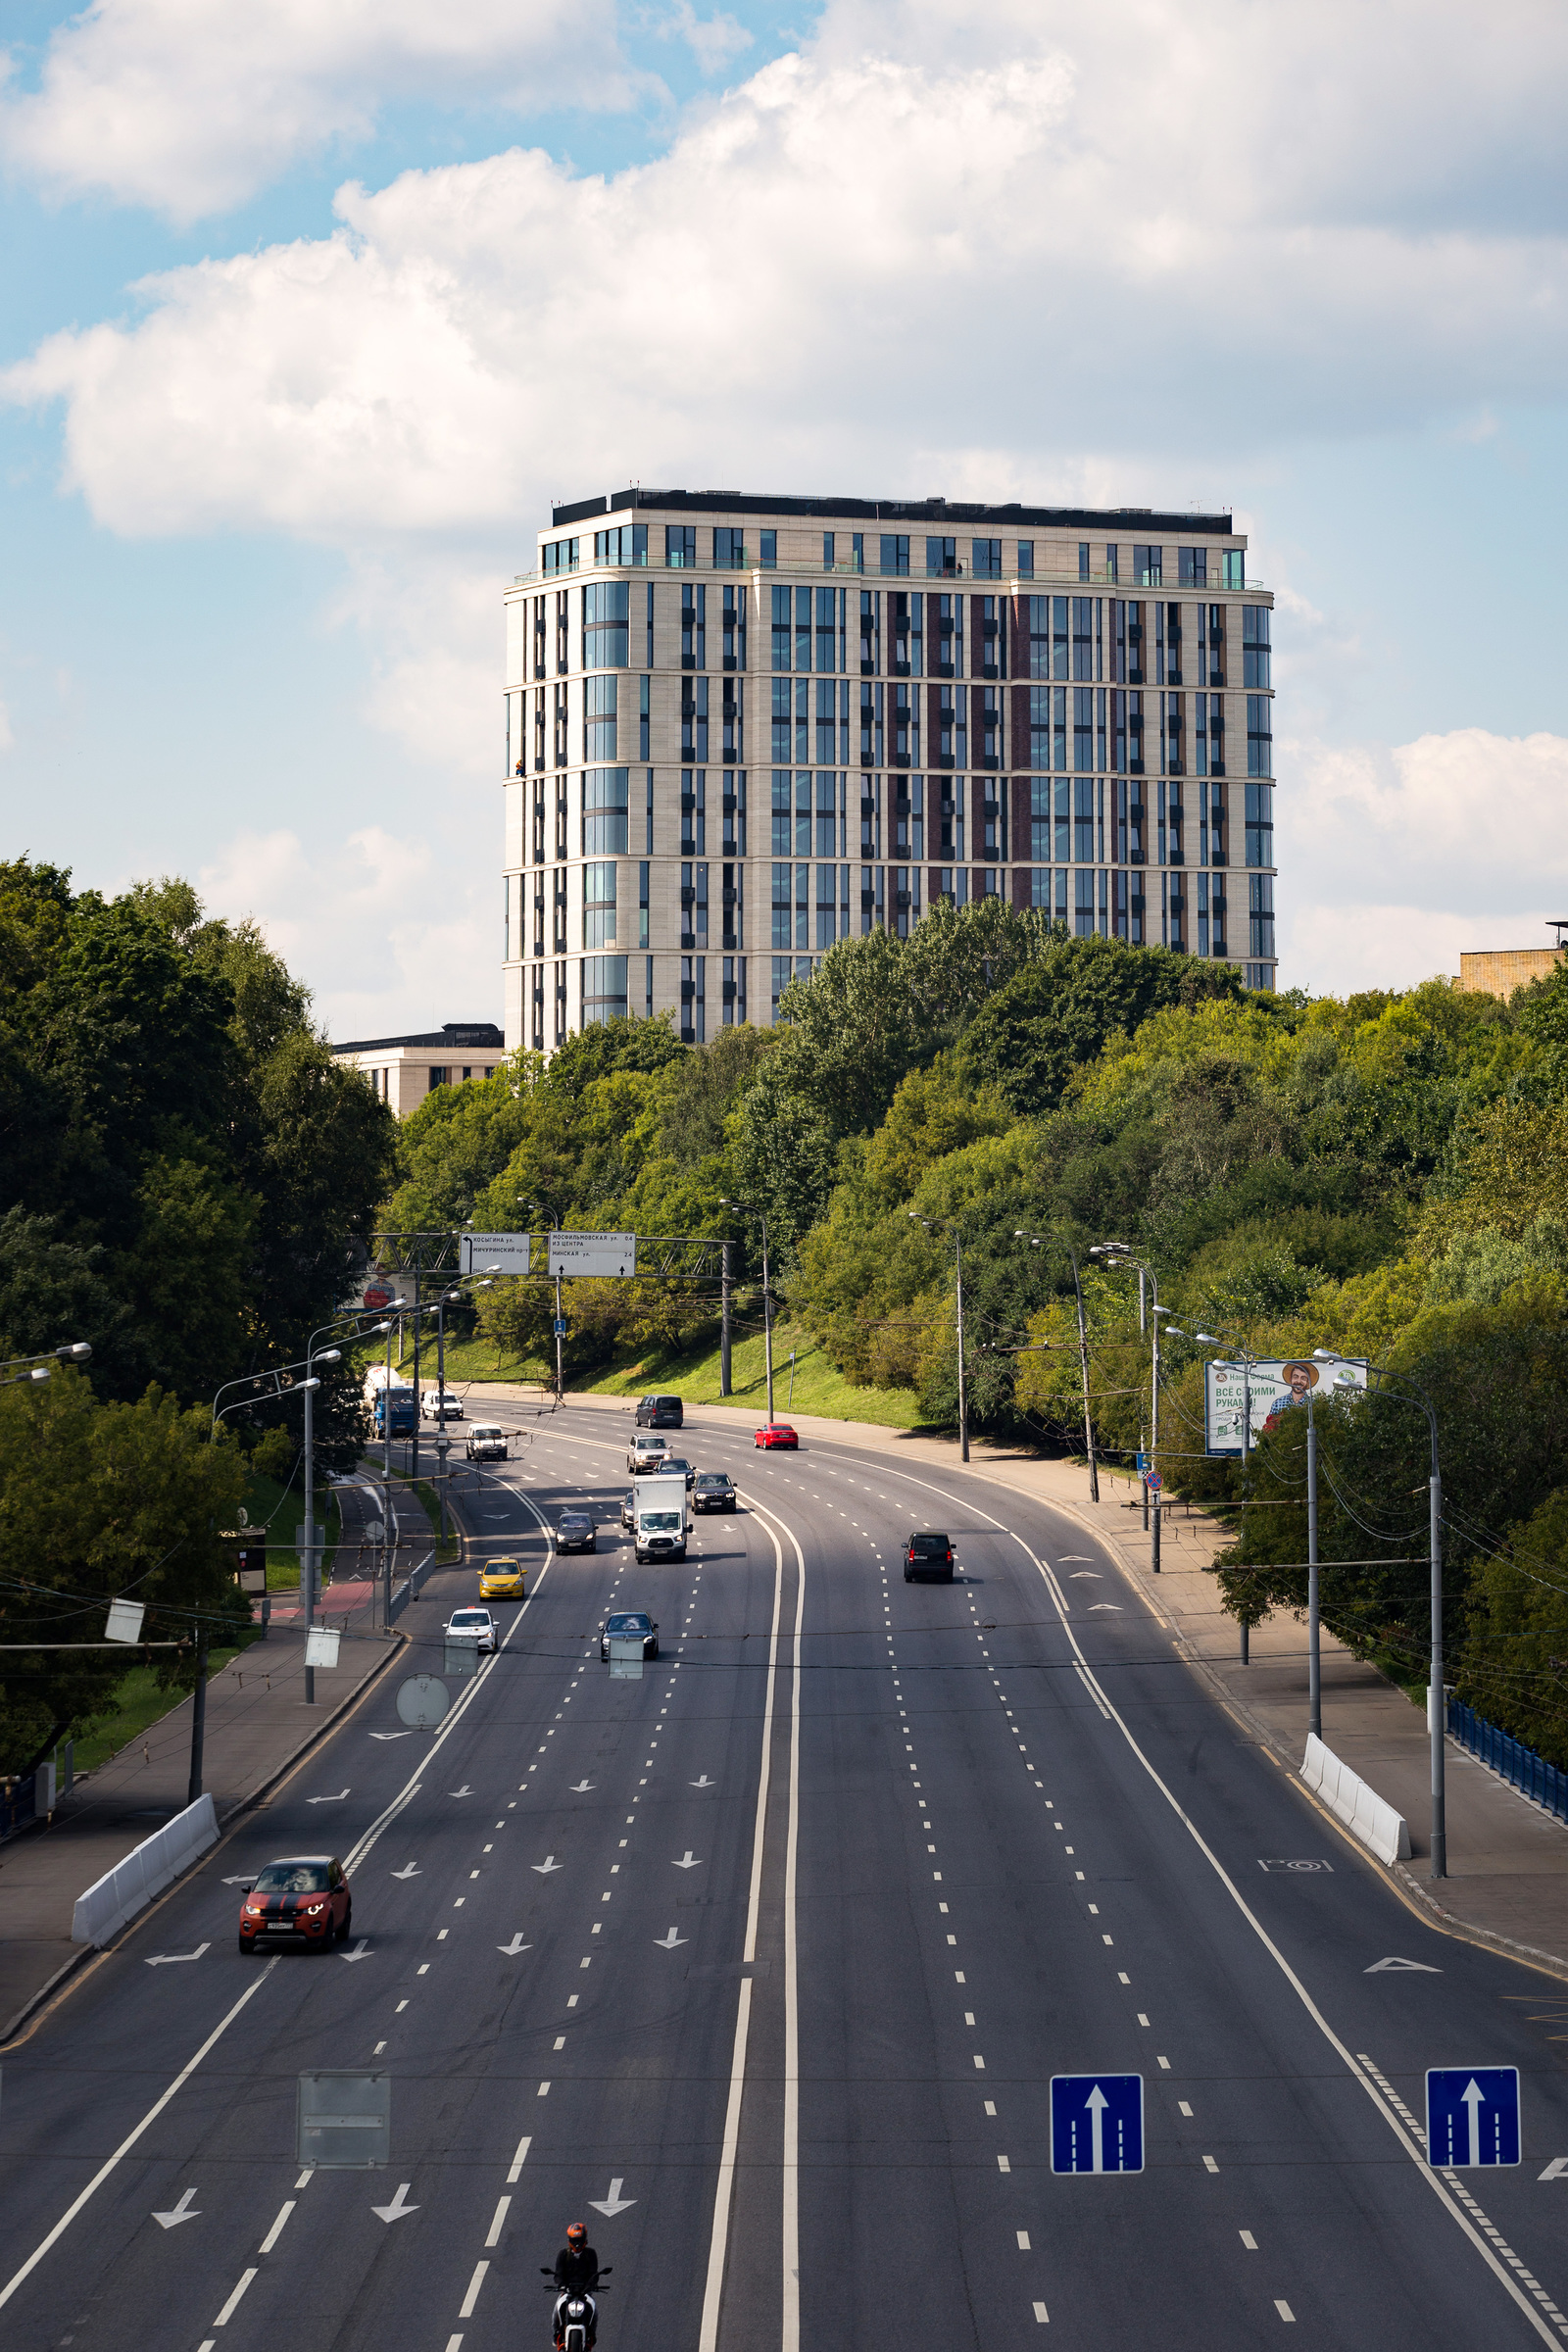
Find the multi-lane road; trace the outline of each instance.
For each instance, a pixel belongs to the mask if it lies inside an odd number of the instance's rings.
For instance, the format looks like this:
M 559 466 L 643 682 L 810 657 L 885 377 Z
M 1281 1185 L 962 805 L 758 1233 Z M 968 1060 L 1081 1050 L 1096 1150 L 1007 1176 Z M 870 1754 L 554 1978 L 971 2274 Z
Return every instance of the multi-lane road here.
M 1568 2341 L 1568 2038 L 1562 1986 L 1418 1920 L 1192 1677 L 1157 1618 L 1075 1521 L 964 1473 L 900 1465 L 852 1442 L 764 1456 L 729 1414 L 691 1415 L 685 1452 L 737 1478 L 742 1510 L 701 1520 L 687 1563 L 638 1569 L 617 1526 L 627 1422 L 570 1407 L 525 1439 L 469 1511 L 478 1549 L 526 1552 L 529 1600 L 498 1610 L 504 1640 L 436 1732 L 405 1732 L 394 1703 L 403 1672 L 442 1671 L 441 1619 L 475 1580 L 453 1571 L 404 1615 L 412 1650 L 280 1791 L 0 2059 L 0 2332 L 12 2347 L 476 2351 L 549 2342 L 541 2269 L 579 2218 L 613 2275 L 603 2299 L 604 2351 L 741 2352 L 797 2345 L 1245 2347 L 1272 2338 L 1379 2352 Z M 236 1884 L 275 1854 L 338 1852 L 354 1880 L 354 1942 L 332 1955 L 239 1956 Z M 1421 2137 L 1427 2067 L 1520 2069 L 1526 2161 L 1514 2171 L 1430 2170 Z M 374 2172 L 301 2171 L 294 2150 L 297 2078 L 319 2068 L 383 2069 L 392 2081 L 392 2164 Z M 1146 2148 L 1141 2174 L 1051 2172 L 1050 2081 L 1065 2075 L 1142 2076 Z M 610 1680 L 597 1634 L 609 1606 L 652 1608 L 662 1653 L 640 1680 Z M 901 1544 L 914 1526 L 951 1531 L 962 1571 L 953 1587 L 905 1584 Z M 545 1532 L 564 1501 L 601 1502 L 599 1553 L 554 1557 Z

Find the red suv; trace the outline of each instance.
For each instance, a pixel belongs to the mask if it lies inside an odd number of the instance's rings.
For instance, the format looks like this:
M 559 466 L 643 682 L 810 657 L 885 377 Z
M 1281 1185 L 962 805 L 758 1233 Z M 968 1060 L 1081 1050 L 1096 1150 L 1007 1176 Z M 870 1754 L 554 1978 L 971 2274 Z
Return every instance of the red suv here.
M 254 1882 L 246 1884 L 238 1934 L 239 1950 L 248 1956 L 261 1944 L 270 1948 L 288 1942 L 325 1948 L 335 1939 L 347 1940 L 352 1929 L 352 1899 L 348 1879 L 338 1858 L 318 1855 L 277 1860 L 268 1865 Z
M 955 1575 L 954 1552 L 949 1537 L 943 1533 L 918 1532 L 911 1535 L 905 1551 L 904 1573 L 905 1581 L 913 1581 L 917 1577 L 934 1578 L 952 1583 Z

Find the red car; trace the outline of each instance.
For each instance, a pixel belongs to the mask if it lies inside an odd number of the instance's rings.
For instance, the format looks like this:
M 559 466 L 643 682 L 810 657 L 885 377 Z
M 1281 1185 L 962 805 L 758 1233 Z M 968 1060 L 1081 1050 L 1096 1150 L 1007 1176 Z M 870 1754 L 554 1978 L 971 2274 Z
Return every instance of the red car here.
M 285 1941 L 322 1948 L 349 1937 L 352 1925 L 352 1895 L 341 1862 L 332 1856 L 315 1855 L 272 1861 L 245 1888 L 238 1934 L 239 1950 L 248 1955 L 259 1947 L 282 1946 Z
M 795 1450 L 799 1447 L 798 1434 L 790 1425 L 774 1421 L 757 1430 L 755 1434 L 755 1448 L 781 1448 Z

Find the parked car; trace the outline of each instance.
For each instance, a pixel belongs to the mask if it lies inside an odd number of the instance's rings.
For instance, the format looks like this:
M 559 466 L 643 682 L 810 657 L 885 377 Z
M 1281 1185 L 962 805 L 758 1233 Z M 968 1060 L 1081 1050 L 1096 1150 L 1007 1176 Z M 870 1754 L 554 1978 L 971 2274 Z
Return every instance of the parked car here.
M 609 1661 L 611 1636 L 625 1639 L 643 1635 L 644 1659 L 655 1659 L 659 1656 L 658 1626 L 646 1612 L 625 1612 L 609 1615 L 601 1629 L 601 1662 Z
M 636 1410 L 636 1424 L 639 1428 L 658 1429 L 680 1429 L 683 1425 L 683 1401 L 678 1396 L 662 1395 L 646 1396 L 639 1400 Z
M 635 1529 L 637 1502 L 637 1492 L 635 1487 L 627 1491 L 620 1507 L 620 1525 L 623 1532 L 631 1532 Z
M 454 1393 L 437 1390 L 429 1390 L 424 1393 L 421 1409 L 424 1417 L 444 1421 L 464 1418 L 464 1407 L 462 1398 Z
M 443 1630 L 446 1640 L 473 1642 L 481 1650 L 495 1651 L 498 1645 L 497 1628 L 489 1610 L 483 1607 L 463 1607 L 455 1610 Z
M 918 1532 L 911 1535 L 906 1547 L 904 1567 L 905 1581 L 912 1581 L 917 1577 L 953 1582 L 955 1571 L 953 1546 L 947 1533 Z
M 660 1465 L 660 1474 L 665 1476 L 683 1476 L 688 1492 L 693 1488 L 696 1477 L 695 1467 L 686 1458 L 666 1454 Z
M 525 1594 L 525 1564 L 516 1558 L 497 1556 L 485 1563 L 480 1572 L 479 1596 L 481 1601 L 500 1598 L 523 1598 Z
M 596 1551 L 596 1522 L 592 1514 L 580 1508 L 569 1508 L 563 1512 L 558 1522 L 556 1533 L 556 1548 L 561 1552 L 571 1550 Z
M 737 1506 L 736 1491 L 728 1474 L 720 1472 L 708 1472 L 697 1476 L 693 1493 L 693 1508 L 695 1512 L 718 1510 L 734 1511 Z
M 634 1476 L 661 1468 L 667 1450 L 667 1442 L 661 1436 L 639 1433 L 630 1440 L 626 1462 L 627 1470 Z
M 799 1449 L 798 1434 L 793 1427 L 785 1423 L 772 1422 L 757 1430 L 755 1434 L 754 1447 L 767 1449 L 772 1448 Z
M 261 1942 L 270 1949 L 291 1941 L 312 1948 L 326 1948 L 334 1939 L 347 1940 L 352 1927 L 352 1897 L 350 1884 L 340 1861 L 335 1856 L 314 1855 L 273 1860 L 253 1881 L 245 1880 L 237 1939 L 241 1954 L 252 1954 Z
M 468 1427 L 466 1439 L 466 1454 L 469 1461 L 508 1459 L 509 1444 L 507 1433 L 497 1425 L 475 1424 Z

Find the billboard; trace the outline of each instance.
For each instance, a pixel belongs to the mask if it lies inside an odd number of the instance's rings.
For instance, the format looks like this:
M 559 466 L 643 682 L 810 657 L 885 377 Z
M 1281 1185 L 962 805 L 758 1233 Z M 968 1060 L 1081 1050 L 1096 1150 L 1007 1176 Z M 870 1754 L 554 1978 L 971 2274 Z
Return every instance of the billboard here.
M 493 1269 L 505 1275 L 527 1275 L 530 1270 L 530 1238 L 529 1234 L 465 1232 L 460 1237 L 460 1272 L 465 1275 L 489 1273 Z
M 636 1234 L 630 1233 L 557 1231 L 549 1233 L 549 1274 L 565 1276 L 629 1277 L 636 1274 Z
M 1205 1449 L 1208 1454 L 1241 1458 L 1244 1410 L 1250 1405 L 1250 1446 L 1254 1446 L 1266 1429 L 1278 1425 L 1282 1416 L 1304 1405 L 1310 1397 L 1324 1399 L 1366 1391 L 1368 1374 L 1364 1360 L 1327 1358 L 1261 1359 L 1244 1371 L 1242 1365 L 1210 1360 L 1205 1363 Z

